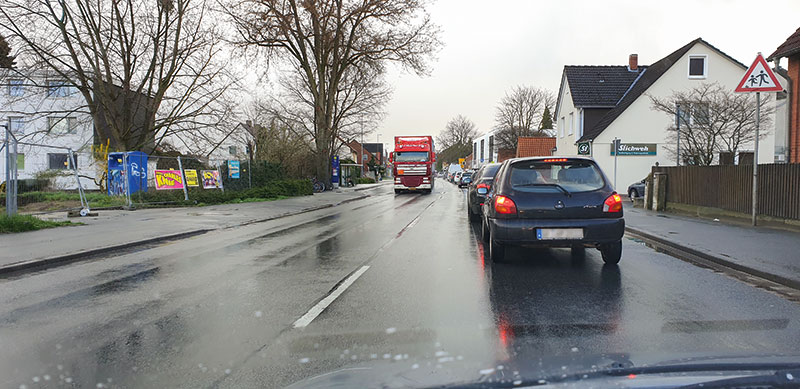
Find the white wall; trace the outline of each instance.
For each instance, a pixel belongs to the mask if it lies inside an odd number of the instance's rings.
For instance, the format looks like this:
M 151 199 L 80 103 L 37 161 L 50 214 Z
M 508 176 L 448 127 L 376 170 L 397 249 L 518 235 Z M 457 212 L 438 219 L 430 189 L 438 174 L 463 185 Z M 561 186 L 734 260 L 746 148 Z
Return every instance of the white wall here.
M 575 142 L 580 138 L 581 118 L 580 110 L 575 108 L 569 87 L 567 77 L 562 77 L 560 104 L 553 118 L 556 130 L 556 146 L 557 150 L 555 154 L 561 156 L 578 155 L 578 150 Z M 570 120 L 570 115 L 572 112 L 575 121 L 573 134 L 569 136 Z
M 70 87 L 70 96 L 48 96 L 46 85 L 48 80 L 56 79 L 43 74 L 29 75 L 25 76 L 8 72 L 3 74 L 0 80 L 0 123 L 9 124 L 9 117 L 22 117 L 24 121 L 23 131 L 14 135 L 21 142 L 71 148 L 78 156 L 78 169 L 80 174 L 91 177 L 98 177 L 98 171 L 91 150 L 93 139 L 93 121 L 85 106 L 85 98 L 75 89 Z M 18 179 L 34 178 L 39 173 L 49 169 L 48 153 L 67 153 L 67 150 L 52 147 L 19 145 L 17 153 L 24 153 L 24 169 L 18 171 Z M 48 119 L 50 117 L 72 117 L 76 119 L 77 126 L 72 134 L 56 134 L 48 133 Z M 55 178 L 55 187 L 62 189 L 75 189 L 77 185 L 71 170 L 58 171 L 65 176 Z M 24 79 L 23 96 L 11 96 L 8 84 L 9 79 Z M 92 180 L 81 178 L 84 188 L 96 189 L 97 187 Z M 0 158 L 0 174 L 5 175 L 5 158 Z
M 473 159 L 472 168 L 475 169 L 479 168 L 485 164 L 497 161 L 498 157 L 498 148 L 497 139 L 494 140 L 494 146 L 491 156 L 489 153 L 489 138 L 494 135 L 494 131 L 490 131 L 473 140 L 473 150 L 477 150 L 477 152 L 473 152 Z M 481 140 L 484 140 L 483 153 L 484 157 L 482 162 L 481 159 Z
M 592 155 L 613 183 L 614 177 L 614 159 L 611 155 L 611 143 L 616 136 L 624 143 L 657 143 L 657 156 L 618 156 L 617 191 L 625 192 L 628 185 L 645 177 L 656 162 L 664 166 L 675 165 L 676 159 L 674 154 L 675 142 L 668 138 L 667 130 L 675 120 L 673 116 L 651 109 L 650 96 L 665 98 L 678 90 L 687 90 L 700 84 L 717 82 L 731 90 L 735 89 L 745 72 L 743 68 L 702 43 L 698 43 L 676 63 L 594 140 L 592 146 Z M 688 74 L 689 55 L 702 54 L 707 55 L 707 77 L 703 79 L 689 79 Z M 772 163 L 774 156 L 774 137 L 775 131 L 773 126 L 759 143 L 759 163 Z M 743 146 L 742 151 L 752 150 L 753 144 Z M 772 97 L 774 102 L 774 93 L 769 93 Z

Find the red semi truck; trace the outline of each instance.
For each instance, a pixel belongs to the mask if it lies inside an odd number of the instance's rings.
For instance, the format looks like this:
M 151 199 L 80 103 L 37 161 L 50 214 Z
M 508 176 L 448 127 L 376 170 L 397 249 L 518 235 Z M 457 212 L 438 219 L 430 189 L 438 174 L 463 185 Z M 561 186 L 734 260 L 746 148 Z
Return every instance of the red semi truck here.
M 393 165 L 394 181 L 394 186 L 395 194 L 405 190 L 420 190 L 428 193 L 432 192 L 434 185 L 434 177 L 436 156 L 433 138 L 430 136 L 396 136 L 394 151 L 390 156 L 390 161 Z

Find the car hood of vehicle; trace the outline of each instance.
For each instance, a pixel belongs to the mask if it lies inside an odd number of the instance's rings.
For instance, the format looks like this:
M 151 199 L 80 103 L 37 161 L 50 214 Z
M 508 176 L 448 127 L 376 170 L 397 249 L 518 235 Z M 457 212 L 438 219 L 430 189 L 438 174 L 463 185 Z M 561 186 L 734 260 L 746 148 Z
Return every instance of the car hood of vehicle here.
M 513 361 L 497 360 L 493 363 L 478 366 L 473 361 L 463 360 L 458 363 L 441 363 L 442 357 L 433 357 L 426 360 L 390 359 L 359 363 L 302 380 L 292 384 L 288 388 L 409 387 L 434 387 L 494 383 L 504 387 L 521 383 L 542 385 L 553 384 L 549 379 L 577 375 L 579 385 L 581 375 L 610 370 L 640 367 L 664 366 L 675 367 L 679 372 L 682 366 L 725 364 L 800 364 L 800 355 L 752 354 L 719 355 L 713 354 L 670 354 L 666 353 L 642 354 L 611 353 L 605 354 L 582 354 L 578 351 L 567 355 L 554 356 L 550 358 L 533 358 L 522 363 L 518 358 Z M 638 385 L 630 375 L 593 378 L 595 384 L 610 385 L 622 380 L 626 387 L 648 387 L 655 384 L 680 386 L 709 381 L 739 374 L 737 370 L 715 371 L 712 367 L 707 371 L 683 372 L 679 375 L 663 373 L 637 376 Z

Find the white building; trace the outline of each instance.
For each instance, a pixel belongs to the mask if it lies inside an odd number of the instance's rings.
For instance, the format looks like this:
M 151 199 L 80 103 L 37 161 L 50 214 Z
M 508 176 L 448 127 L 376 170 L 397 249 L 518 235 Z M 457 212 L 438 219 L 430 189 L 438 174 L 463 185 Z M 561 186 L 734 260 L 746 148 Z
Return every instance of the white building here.
M 495 131 L 492 130 L 472 140 L 473 149 L 472 147 L 472 162 L 471 167 L 476 170 L 486 164 L 498 161 L 498 149 L 495 140 Z
M 85 188 L 93 189 L 97 188 L 94 182 L 84 177 L 96 178 L 98 172 L 92 153 L 94 131 L 92 118 L 87 109 L 85 99 L 75 87 L 68 85 L 59 77 L 46 73 L 26 74 L 15 69 L 1 69 L 0 78 L 0 123 L 6 124 L 19 142 L 36 144 L 41 146 L 18 145 L 17 152 L 18 178 L 22 180 L 40 177 L 51 177 L 52 186 L 57 189 L 73 189 L 77 187 L 73 172 L 68 169 L 68 147 L 75 153 L 75 161 L 80 175 L 84 176 L 81 181 Z M 5 171 L 5 150 L 0 161 L 0 170 Z M 5 137 L 4 132 L 0 137 Z
M 554 119 L 557 129 L 557 155 L 591 155 L 613 182 L 614 178 L 614 159 L 611 145 L 615 138 L 621 139 L 622 147 L 631 151 L 618 155 L 617 189 L 624 192 L 628 185 L 645 177 L 656 163 L 667 166 L 676 164 L 676 143 L 667 130 L 675 121 L 675 117 L 653 109 L 650 97 L 668 98 L 676 91 L 688 91 L 702 83 L 717 83 L 733 91 L 743 76 L 747 67 L 700 38 L 698 38 L 649 66 L 639 66 L 637 55 L 631 55 L 628 66 L 564 66 Z M 778 99 L 778 118 L 772 117 L 772 127 L 763 129 L 765 136 L 759 140 L 759 163 L 771 163 L 777 160 L 775 134 L 785 134 L 786 121 L 779 116 L 785 115 L 785 103 Z M 752 154 L 753 146 L 752 142 L 739 148 L 740 155 Z M 775 94 L 771 92 L 772 102 L 776 101 Z M 786 86 L 785 79 L 778 78 Z

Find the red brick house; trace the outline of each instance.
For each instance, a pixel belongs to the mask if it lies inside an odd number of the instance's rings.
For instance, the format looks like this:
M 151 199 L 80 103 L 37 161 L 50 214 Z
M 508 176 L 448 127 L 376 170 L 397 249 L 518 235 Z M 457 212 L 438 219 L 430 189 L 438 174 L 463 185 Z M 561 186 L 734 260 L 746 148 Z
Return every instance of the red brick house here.
M 788 146 L 789 150 L 788 163 L 800 163 L 800 27 L 766 59 L 773 61 L 777 64 L 780 59 L 784 57 L 788 58 L 788 77 L 790 80 L 790 86 L 784 86 L 789 93 L 789 102 L 790 106 L 789 121 L 789 133 Z
M 519 137 L 516 153 L 516 158 L 524 157 L 545 156 L 549 156 L 553 154 L 553 151 L 556 147 L 556 137 Z

